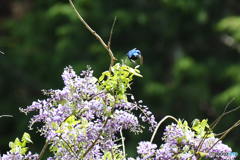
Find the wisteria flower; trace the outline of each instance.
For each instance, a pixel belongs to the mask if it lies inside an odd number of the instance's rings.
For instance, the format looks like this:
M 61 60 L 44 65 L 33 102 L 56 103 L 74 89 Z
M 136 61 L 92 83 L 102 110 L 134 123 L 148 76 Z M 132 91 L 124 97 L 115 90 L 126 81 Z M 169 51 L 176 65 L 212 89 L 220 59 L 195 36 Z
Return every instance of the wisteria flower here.
M 20 110 L 26 113 L 37 110 L 38 114 L 32 117 L 30 123 L 30 129 L 37 122 L 43 122 L 44 124 L 39 130 L 46 138 L 51 145 L 50 150 L 54 153 L 54 157 L 49 157 L 49 159 L 101 159 L 107 155 L 115 153 L 120 157 L 124 156 L 121 149 L 119 149 L 119 145 L 116 141 L 116 134 L 122 129 L 127 129 L 137 134 L 143 130 L 139 122 L 138 117 L 132 112 L 139 109 L 143 112 L 140 118 L 150 123 L 153 129 L 156 125 L 155 118 L 146 106 L 141 105 L 142 101 L 136 102 L 129 102 L 126 95 L 124 93 L 129 86 L 126 81 L 113 79 L 110 81 L 104 81 L 102 77 L 100 82 L 95 76 L 94 78 L 92 69 L 89 66 L 87 71 L 83 71 L 79 77 L 70 66 L 65 68 L 62 77 L 65 87 L 61 90 L 44 90 L 45 94 L 51 96 L 45 100 L 39 100 L 26 108 Z M 108 74 L 105 72 L 107 76 L 112 76 L 116 78 L 123 78 L 127 79 L 131 74 L 134 75 L 134 71 L 124 77 L 119 73 L 123 70 L 125 74 L 128 68 L 127 68 L 116 63 L 114 74 Z M 113 87 L 110 92 L 108 84 Z M 122 82 L 125 84 L 118 84 L 115 82 Z M 121 91 L 119 92 L 119 86 L 121 86 Z M 130 82 L 131 78 L 127 81 Z M 108 80 L 112 78 L 109 77 Z

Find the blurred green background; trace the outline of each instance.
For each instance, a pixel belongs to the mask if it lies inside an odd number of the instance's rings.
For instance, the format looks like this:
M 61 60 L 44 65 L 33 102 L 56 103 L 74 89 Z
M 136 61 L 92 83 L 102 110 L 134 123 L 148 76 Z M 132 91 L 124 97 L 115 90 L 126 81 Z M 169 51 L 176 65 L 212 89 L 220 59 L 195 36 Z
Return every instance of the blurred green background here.
M 79 12 L 86 21 L 103 39 L 107 43 L 114 17 L 117 16 L 112 38 L 111 48 L 119 63 L 126 58 L 126 53 L 136 47 L 141 51 L 144 58 L 144 64 L 139 68 L 144 78 L 135 78 L 130 91 L 135 95 L 136 100 L 143 100 L 143 104 L 147 105 L 159 121 L 166 115 L 171 115 L 177 118 L 186 119 L 190 124 L 195 117 L 201 120 L 208 118 L 210 124 L 221 114 L 229 101 L 233 98 L 236 98 L 229 106 L 229 110 L 240 105 L 240 4 L 239 0 L 153 0 L 133 0 L 129 1 L 117 0 L 73 0 L 75 5 Z M 110 59 L 108 53 L 95 37 L 91 34 L 79 20 L 67 0 L 53 0 L 49 1 L 35 0 L 0 0 L 0 48 L 5 54 L 0 54 L 0 115 L 13 115 L 13 118 L 0 118 L 0 154 L 7 153 L 9 141 L 13 141 L 17 137 L 21 138 L 25 131 L 30 133 L 34 143 L 30 149 L 33 153 L 40 152 L 44 144 L 44 139 L 36 133 L 37 124 L 34 131 L 28 131 L 28 123 L 31 116 L 19 112 L 19 107 L 25 108 L 35 100 L 48 98 L 42 94 L 41 89 L 62 89 L 64 85 L 61 76 L 63 69 L 70 64 L 79 75 L 85 69 L 87 65 L 91 65 L 95 76 L 99 77 L 103 71 L 108 70 Z M 138 141 L 149 141 L 152 133 L 148 131 L 148 124 L 143 124 L 146 126 L 145 133 L 137 136 L 128 132 L 124 132 L 127 139 L 126 144 L 128 156 L 136 156 L 136 148 Z M 232 126 L 239 118 L 239 110 L 223 118 L 214 130 L 215 133 L 223 132 Z M 222 142 L 227 144 L 236 152 L 240 153 L 240 128 L 236 128 Z M 154 142 L 160 145 L 162 133 L 165 126 L 173 122 L 168 119 L 159 130 Z M 129 65 L 133 66 L 128 60 Z

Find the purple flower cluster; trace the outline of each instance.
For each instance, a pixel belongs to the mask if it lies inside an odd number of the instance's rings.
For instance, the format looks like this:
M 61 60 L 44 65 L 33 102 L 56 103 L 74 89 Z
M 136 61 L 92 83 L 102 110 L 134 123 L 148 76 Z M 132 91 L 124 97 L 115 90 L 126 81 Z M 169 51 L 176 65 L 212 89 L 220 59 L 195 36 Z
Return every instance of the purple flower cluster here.
M 62 76 L 65 86 L 62 90 L 54 90 L 44 91 L 45 94 L 49 94 L 50 98 L 43 100 L 39 100 L 26 108 L 27 109 L 19 109 L 26 114 L 32 111 L 37 111 L 38 114 L 33 116 L 30 120 L 30 129 L 35 122 L 43 122 L 44 124 L 39 130 L 46 138 L 51 145 L 50 150 L 54 153 L 53 157 L 48 158 L 49 160 L 54 159 L 102 159 L 108 155 L 112 157 L 114 152 L 119 158 L 124 157 L 121 149 L 120 149 L 115 141 L 117 139 L 116 134 L 122 129 L 128 129 L 132 132 L 137 133 L 142 131 L 137 117 L 133 113 L 134 110 L 140 109 L 142 113 L 141 119 L 150 123 L 153 129 L 156 125 L 154 117 L 147 107 L 140 104 L 134 101 L 133 103 L 128 102 L 126 95 L 113 95 L 100 87 L 101 83 L 99 83 L 97 78 L 93 77 L 93 72 L 90 67 L 79 76 L 75 73 L 71 66 L 65 68 Z
M 155 154 L 155 149 L 157 149 L 157 145 L 155 144 L 149 143 L 151 142 L 147 142 L 141 141 L 143 142 L 140 142 L 138 147 L 137 148 L 137 153 L 140 155 L 142 155 L 143 159 L 151 159 L 151 156 L 152 158 Z
M 159 149 L 158 150 L 156 144 L 153 144 L 149 142 L 140 142 L 138 148 L 137 146 L 137 151 L 140 156 L 141 157 L 137 157 L 137 159 L 148 159 L 161 160 L 178 159 L 185 160 L 190 159 L 192 160 L 197 159 L 197 155 L 200 155 L 200 153 L 207 158 L 219 158 L 223 160 L 232 160 L 236 158 L 235 156 L 231 156 L 222 154 L 222 155 L 217 153 L 230 153 L 232 152 L 231 148 L 224 144 L 219 139 L 212 136 L 205 139 L 204 140 L 199 136 L 196 137 L 195 134 L 188 126 L 172 124 L 166 127 L 163 138 L 164 144 L 161 145 Z M 216 153 L 216 155 L 211 155 L 212 152 Z M 199 149 L 196 151 L 197 147 Z M 201 145 L 199 144 L 202 143 Z
M 29 127 L 31 130 L 34 123 L 39 122 L 43 122 L 42 127 L 37 130 L 46 138 L 53 156 L 48 158 L 48 160 L 63 159 L 75 160 L 80 159 L 87 160 L 116 159 L 126 159 L 124 149 L 119 148 L 125 145 L 119 144 L 125 140 L 121 140 L 116 136 L 119 132 L 122 137 L 121 129 L 125 129 L 137 134 L 142 131 L 143 126 L 139 125 L 139 119 L 150 124 L 149 130 L 153 131 L 157 125 L 153 114 L 149 111 L 147 106 L 143 105 L 141 100 L 137 102 L 132 94 L 130 99 L 134 102 L 129 102 L 125 92 L 124 85 L 129 86 L 129 84 L 125 84 L 121 86 L 123 88 L 120 93 L 117 87 L 122 84 L 117 84 L 118 80 L 107 79 L 109 83 L 103 84 L 105 80 L 99 80 L 93 76 L 93 72 L 90 67 L 79 76 L 74 71 L 71 66 L 65 68 L 62 77 L 65 85 L 62 90 L 43 90 L 44 94 L 49 95 L 49 98 L 32 103 L 32 105 L 20 110 L 26 114 L 33 111 L 38 113 L 31 118 Z M 135 160 L 161 160 L 178 159 L 185 160 L 190 159 L 194 160 L 201 156 L 208 158 L 226 159 L 231 160 L 237 157 L 224 154 L 218 154 L 214 155 L 208 153 L 228 153 L 232 152 L 231 148 L 224 144 L 216 138 L 212 134 L 204 139 L 190 128 L 186 122 L 183 123 L 179 120 L 178 124 L 174 124 L 167 126 L 163 134 L 163 138 L 164 143 L 158 148 L 156 144 L 145 141 L 140 142 L 137 150 L 138 156 Z M 32 155 L 30 151 L 25 155 L 17 148 L 15 152 L 11 151 L 1 157 L 0 160 L 14 159 L 18 160 L 29 159 L 34 160 L 38 158 L 38 154 Z M 137 117 L 133 112 L 140 109 L 141 114 Z M 134 160 L 134 158 L 128 158 L 128 160 Z M 128 82 L 132 81 L 128 78 Z
M 23 155 L 19 152 L 11 153 L 12 152 L 7 152 L 7 154 L 3 154 L 2 158 L 0 155 L 0 160 L 37 160 L 39 155 L 37 154 L 35 154 L 31 155 L 33 154 L 29 151 L 26 155 Z

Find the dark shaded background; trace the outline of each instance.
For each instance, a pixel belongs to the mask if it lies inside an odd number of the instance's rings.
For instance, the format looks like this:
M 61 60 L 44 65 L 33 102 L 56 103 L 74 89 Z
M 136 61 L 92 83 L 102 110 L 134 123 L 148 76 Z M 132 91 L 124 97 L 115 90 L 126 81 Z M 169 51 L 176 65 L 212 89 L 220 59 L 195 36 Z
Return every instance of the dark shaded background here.
M 94 30 L 107 42 L 114 17 L 118 16 L 113 33 L 111 48 L 115 56 L 119 61 L 126 58 L 126 53 L 131 49 L 136 47 L 143 53 L 144 63 L 140 68 L 143 78 L 135 78 L 131 91 L 137 100 L 143 99 L 143 103 L 147 105 L 159 121 L 166 115 L 171 115 L 177 118 L 186 119 L 190 124 L 195 117 L 201 120 L 208 118 L 210 124 L 223 112 L 224 108 L 231 99 L 235 98 L 228 108 L 232 109 L 240 105 L 240 65 L 239 61 L 240 55 L 240 0 L 234 0 L 191 0 L 133 0 L 129 1 L 115 0 L 75 0 L 74 2 L 81 15 Z M 87 65 L 91 65 L 95 76 L 99 77 L 103 71 L 108 70 L 110 59 L 108 53 L 95 37 L 89 32 L 79 20 L 67 0 L 55 0 L 47 1 L 37 0 L 33 1 L 27 0 L 0 0 L 0 48 L 5 54 L 0 54 L 0 115 L 13 115 L 13 118 L 0 118 L 0 153 L 2 154 L 9 150 L 8 143 L 17 137 L 21 138 L 25 131 L 31 134 L 34 145 L 30 146 L 32 153 L 40 152 L 45 140 L 36 133 L 36 129 L 28 132 L 28 121 L 32 115 L 25 115 L 19 112 L 19 107 L 26 107 L 36 100 L 47 98 L 41 93 L 41 89 L 63 89 L 63 83 L 61 76 L 64 67 L 71 65 L 78 74 L 85 69 Z M 138 142 L 150 140 L 152 134 L 145 128 L 145 133 L 138 136 L 124 132 L 127 139 L 126 146 L 129 156 L 136 156 L 136 147 Z M 223 132 L 239 120 L 239 110 L 225 117 L 214 130 L 215 133 Z M 236 152 L 240 153 L 240 144 L 239 128 L 235 128 L 222 142 L 227 144 Z M 162 133 L 165 126 L 173 122 L 168 119 L 160 129 L 154 142 L 160 145 Z

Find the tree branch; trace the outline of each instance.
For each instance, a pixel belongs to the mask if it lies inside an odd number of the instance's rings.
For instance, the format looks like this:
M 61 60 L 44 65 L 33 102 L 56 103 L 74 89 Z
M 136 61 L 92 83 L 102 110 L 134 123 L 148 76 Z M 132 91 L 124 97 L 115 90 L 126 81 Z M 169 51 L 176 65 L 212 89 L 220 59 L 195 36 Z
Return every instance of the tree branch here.
M 164 117 L 158 124 L 154 132 L 150 141 L 152 143 L 154 138 L 156 134 L 158 129 L 163 122 L 167 119 L 170 118 L 174 120 L 175 122 L 176 120 L 176 124 L 178 122 L 176 118 L 172 116 L 168 115 Z
M 108 43 L 109 45 L 106 45 L 100 36 L 87 24 L 78 12 L 75 7 L 73 3 L 72 4 L 72 0 L 69 0 L 70 3 L 75 12 L 81 21 L 90 32 L 97 38 L 107 51 L 108 51 L 111 58 L 111 63 L 109 68 L 109 72 L 111 72 L 111 67 L 112 67 L 114 62 L 116 59 L 113 54 L 110 48 L 110 42 Z M 113 24 L 113 25 L 114 27 L 114 25 L 116 18 L 116 16 Z M 109 42 L 111 39 L 111 35 L 110 33 L 110 37 Z M 112 29 L 111 32 L 112 34 Z M 112 28 L 113 30 L 113 26 Z

